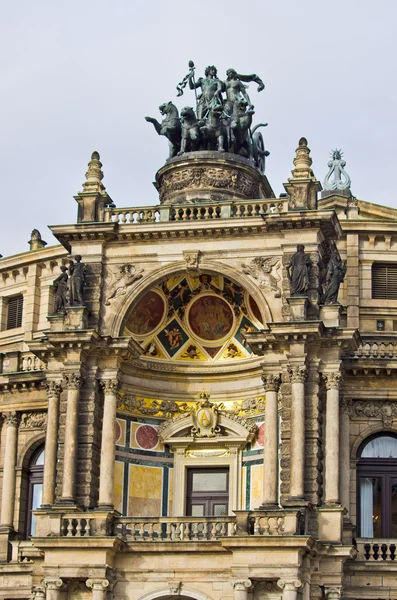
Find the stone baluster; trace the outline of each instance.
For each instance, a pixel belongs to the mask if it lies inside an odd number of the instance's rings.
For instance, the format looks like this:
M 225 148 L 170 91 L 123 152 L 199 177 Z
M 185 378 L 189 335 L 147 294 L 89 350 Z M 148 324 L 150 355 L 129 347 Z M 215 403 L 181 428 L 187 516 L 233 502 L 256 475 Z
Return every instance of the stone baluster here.
M 277 584 L 280 589 L 282 589 L 282 600 L 297 600 L 298 591 L 302 586 L 302 581 L 297 578 L 293 578 L 289 579 L 281 579 L 277 581 Z
M 290 495 L 291 499 L 304 499 L 304 493 L 305 441 L 305 393 L 306 367 L 303 365 L 290 365 L 288 368 L 292 388 L 291 411 L 290 464 Z
M 118 384 L 117 380 L 102 380 L 100 384 L 104 392 L 104 404 L 102 428 L 102 435 L 100 465 L 100 477 L 99 496 L 98 507 L 104 510 L 111 510 L 114 506 L 114 480 L 115 458 L 116 430 L 116 420 L 117 392 Z
M 265 373 L 262 378 L 266 395 L 266 404 L 264 430 L 264 465 L 263 488 L 263 506 L 274 505 L 278 505 L 278 480 L 279 476 L 278 459 L 278 391 L 280 383 L 280 375 L 276 374 Z
M 247 600 L 248 596 L 248 591 L 251 586 L 251 580 L 247 578 L 248 579 L 240 579 L 232 581 L 233 591 L 234 600 Z
M 15 471 L 17 455 L 17 438 L 19 418 L 17 412 L 14 411 L 6 413 L 2 413 L 6 423 L 5 448 L 3 474 L 2 494 L 1 505 L 1 526 L 6 527 L 13 528 L 14 514 L 15 490 L 16 479 L 15 476 Z
M 47 389 L 48 403 L 47 421 L 45 447 L 45 454 L 43 480 L 43 487 L 42 506 L 49 507 L 54 503 L 55 495 L 56 472 L 58 440 L 59 408 L 59 401 L 62 388 L 61 381 L 47 381 L 46 385 Z
M 350 507 L 350 412 L 352 403 L 351 399 L 341 398 L 340 401 L 340 447 L 339 474 L 340 496 L 341 504 L 349 513 Z
M 86 579 L 86 586 L 92 589 L 92 600 L 105 600 L 106 596 L 106 592 L 110 582 L 106 579 L 96 579 Z
M 339 450 L 339 392 L 342 376 L 340 372 L 333 372 L 331 373 L 323 373 L 323 377 L 327 391 L 326 404 L 325 450 L 325 495 L 324 493 L 325 504 L 340 504 L 339 475 L 340 461 Z
M 78 417 L 80 389 L 83 384 L 83 381 L 79 373 L 72 373 L 65 376 L 65 382 L 67 390 L 67 402 L 65 427 L 64 454 L 62 489 L 62 494 L 61 499 L 63 503 L 68 503 L 73 504 L 75 500 L 76 476 L 76 469 L 78 442 Z
M 61 590 L 63 583 L 62 579 L 58 578 L 51 579 L 47 578 L 43 580 L 43 584 L 46 590 L 46 600 L 60 600 Z

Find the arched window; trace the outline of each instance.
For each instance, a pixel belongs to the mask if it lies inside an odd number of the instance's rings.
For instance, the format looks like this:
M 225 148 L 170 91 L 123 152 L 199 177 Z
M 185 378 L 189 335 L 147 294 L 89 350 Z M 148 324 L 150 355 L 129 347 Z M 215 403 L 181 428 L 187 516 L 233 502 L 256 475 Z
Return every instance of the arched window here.
M 42 500 L 43 474 L 44 466 L 44 446 L 40 446 L 33 455 L 29 464 L 28 498 L 26 528 L 26 535 L 27 537 L 35 535 L 35 531 L 36 521 L 35 517 L 32 513 L 32 511 L 40 507 Z
M 388 433 L 369 437 L 364 441 L 359 450 L 359 459 L 357 467 L 358 510 L 359 536 L 366 538 L 397 538 L 397 437 Z

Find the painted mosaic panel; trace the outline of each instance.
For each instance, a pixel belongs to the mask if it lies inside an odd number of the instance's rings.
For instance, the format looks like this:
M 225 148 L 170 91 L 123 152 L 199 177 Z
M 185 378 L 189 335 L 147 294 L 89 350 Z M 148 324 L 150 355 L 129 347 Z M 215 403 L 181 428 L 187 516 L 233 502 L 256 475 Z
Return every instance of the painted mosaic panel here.
M 222 298 L 211 295 L 204 295 L 197 298 L 190 307 L 188 318 L 189 325 L 194 334 L 198 337 L 207 341 L 216 341 L 222 339 L 230 333 L 233 325 L 233 314 L 230 307 Z
M 169 323 L 158 335 L 160 341 L 167 352 L 171 357 L 175 355 L 188 339 L 188 336 L 177 320 L 173 318 Z
M 165 304 L 164 300 L 160 294 L 153 290 L 148 291 L 136 305 L 131 313 L 126 326 L 129 331 L 138 336 L 144 336 L 155 330 L 160 324 L 164 316 L 165 308 Z

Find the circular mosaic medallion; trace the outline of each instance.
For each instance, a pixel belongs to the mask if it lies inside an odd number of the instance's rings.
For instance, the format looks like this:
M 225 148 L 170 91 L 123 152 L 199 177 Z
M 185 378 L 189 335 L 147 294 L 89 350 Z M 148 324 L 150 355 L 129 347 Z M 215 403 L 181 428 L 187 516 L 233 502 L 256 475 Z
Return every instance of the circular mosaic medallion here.
M 263 447 L 264 445 L 264 423 L 262 423 L 258 429 L 257 432 L 257 441 L 259 445 Z
M 249 297 L 249 302 L 250 308 L 252 312 L 254 317 L 261 323 L 262 321 L 262 317 L 258 306 L 255 300 L 250 296 Z
M 136 441 L 141 448 L 150 450 L 156 447 L 159 440 L 157 430 L 153 427 L 149 425 L 141 425 L 137 430 L 135 435 Z
M 220 297 L 212 295 L 205 295 L 199 297 L 193 302 L 189 311 L 188 320 L 189 325 L 193 333 L 198 337 L 207 341 L 217 341 L 227 336 L 231 331 L 234 320 L 233 313 L 229 305 Z
M 147 335 L 156 329 L 162 321 L 165 310 L 165 302 L 161 295 L 154 291 L 149 291 L 141 298 L 133 309 L 128 319 L 126 326 L 129 331 L 136 335 L 142 336 Z

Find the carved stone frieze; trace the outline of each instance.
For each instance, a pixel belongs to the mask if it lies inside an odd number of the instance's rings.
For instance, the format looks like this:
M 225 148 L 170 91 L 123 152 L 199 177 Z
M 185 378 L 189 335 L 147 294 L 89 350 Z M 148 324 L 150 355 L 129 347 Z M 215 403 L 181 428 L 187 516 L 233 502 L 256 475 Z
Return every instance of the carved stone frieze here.
M 248 264 L 242 264 L 242 269 L 244 273 L 249 275 L 258 281 L 259 287 L 273 292 L 276 298 L 281 298 L 281 289 L 280 284 L 281 280 L 281 276 L 279 272 L 281 268 L 281 258 L 272 256 L 273 257 L 256 257 Z
M 112 285 L 106 300 L 105 304 L 109 306 L 114 301 L 125 296 L 132 284 L 142 278 L 144 269 L 138 269 L 135 265 L 129 264 L 124 264 L 117 268 L 116 279 Z
M 228 418 L 237 422 L 247 429 L 250 433 L 255 433 L 257 429 L 257 425 L 256 425 L 255 421 L 248 419 L 243 416 L 238 415 L 238 414 L 231 411 L 226 411 L 222 410 L 218 413 Z
M 28 412 L 22 414 L 20 422 L 20 427 L 29 429 L 40 428 L 45 428 L 47 421 L 47 413 L 43 412 Z
M 185 197 L 190 193 L 205 191 L 217 193 L 226 197 L 255 198 L 260 198 L 259 180 L 255 172 L 250 173 L 248 169 L 235 168 L 234 166 L 223 166 L 205 166 L 207 167 L 192 166 L 166 171 L 162 174 L 158 183 L 160 199 L 161 203 L 172 203 L 179 196 Z
M 373 419 L 381 419 L 385 427 L 391 427 L 394 419 L 397 419 L 397 403 L 392 402 L 372 401 L 359 401 L 350 403 L 350 418 Z
M 240 403 L 235 402 L 233 406 L 233 410 L 236 414 L 251 415 L 257 414 L 265 411 L 265 402 L 264 398 L 249 398 L 244 400 Z

